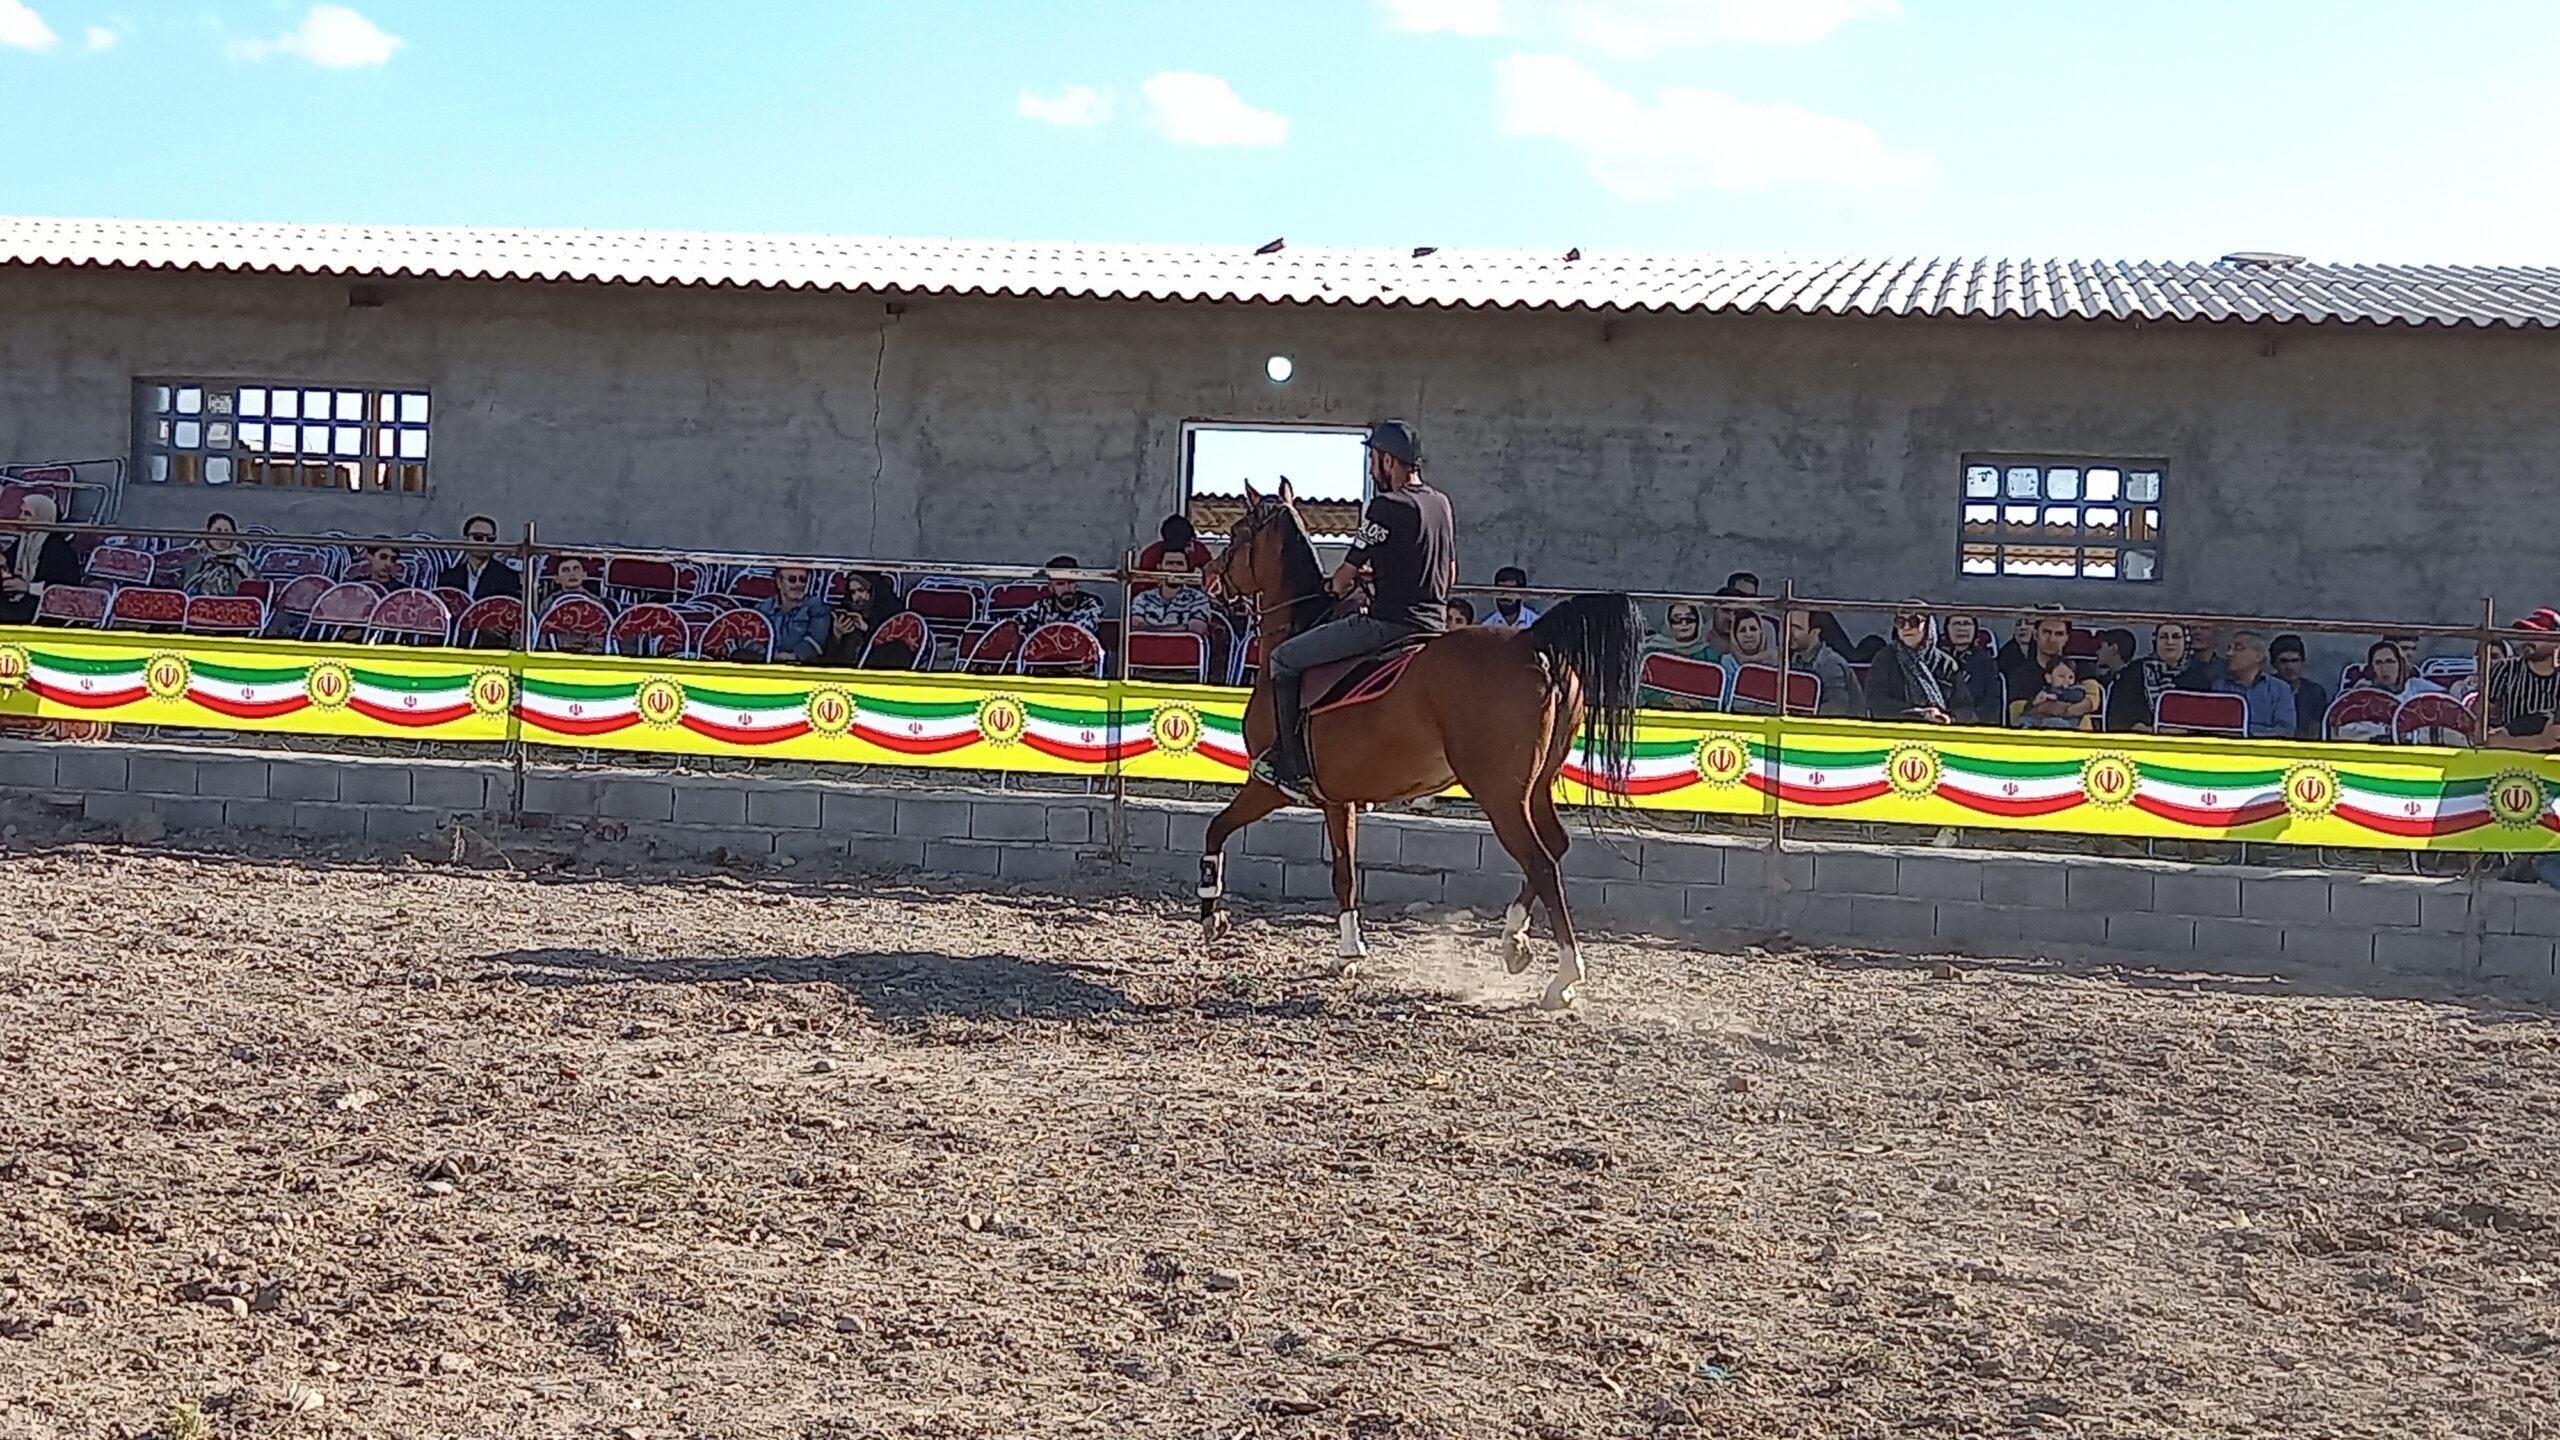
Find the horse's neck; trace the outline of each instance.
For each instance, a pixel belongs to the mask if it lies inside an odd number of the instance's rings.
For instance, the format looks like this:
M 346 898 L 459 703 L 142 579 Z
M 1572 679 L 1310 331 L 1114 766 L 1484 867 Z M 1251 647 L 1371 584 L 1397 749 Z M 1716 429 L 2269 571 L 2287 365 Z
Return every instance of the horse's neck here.
M 1320 603 L 1321 591 L 1299 596 L 1263 601 L 1266 630 L 1276 633 L 1278 640 L 1285 640 L 1325 622 L 1332 616 L 1330 606 Z

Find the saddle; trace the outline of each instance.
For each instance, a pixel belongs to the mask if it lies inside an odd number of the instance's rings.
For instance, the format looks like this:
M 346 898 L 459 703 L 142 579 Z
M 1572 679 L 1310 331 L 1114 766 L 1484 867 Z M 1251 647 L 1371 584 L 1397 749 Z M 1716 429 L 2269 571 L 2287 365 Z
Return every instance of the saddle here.
M 1413 635 L 1380 652 L 1311 667 L 1300 675 L 1302 715 L 1310 719 L 1318 714 L 1345 709 L 1375 700 L 1392 690 L 1432 635 Z

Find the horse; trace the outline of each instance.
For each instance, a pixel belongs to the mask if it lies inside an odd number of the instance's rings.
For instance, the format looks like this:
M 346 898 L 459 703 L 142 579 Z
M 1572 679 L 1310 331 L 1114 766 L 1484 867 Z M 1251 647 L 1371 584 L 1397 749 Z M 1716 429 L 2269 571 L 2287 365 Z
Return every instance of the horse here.
M 1456 782 L 1476 802 L 1524 876 L 1519 896 L 1506 910 L 1500 949 L 1507 972 L 1522 974 L 1533 958 L 1526 937 L 1533 902 L 1544 904 L 1560 949 L 1556 973 L 1538 1003 L 1551 1011 L 1573 1005 L 1587 977 L 1559 874 L 1570 840 L 1556 810 L 1555 785 L 1580 729 L 1589 772 L 1611 794 L 1621 793 L 1633 739 L 1642 618 L 1628 595 L 1579 594 L 1553 607 L 1527 630 L 1472 626 L 1447 632 L 1424 643 L 1391 689 L 1358 705 L 1314 713 L 1309 720 L 1309 752 L 1333 854 L 1332 879 L 1340 916 L 1335 975 L 1351 975 L 1367 953 L 1356 906 L 1356 807 L 1436 795 Z M 1286 479 L 1273 496 L 1246 488 L 1246 507 L 1206 575 L 1221 594 L 1258 609 L 1265 651 L 1326 618 L 1334 601 Z M 1213 942 L 1226 932 L 1222 906 L 1225 845 L 1236 832 L 1291 802 L 1280 790 L 1251 779 L 1207 828 L 1198 891 L 1204 936 Z M 1261 753 L 1275 737 L 1267 671 L 1248 702 L 1244 732 L 1249 753 Z

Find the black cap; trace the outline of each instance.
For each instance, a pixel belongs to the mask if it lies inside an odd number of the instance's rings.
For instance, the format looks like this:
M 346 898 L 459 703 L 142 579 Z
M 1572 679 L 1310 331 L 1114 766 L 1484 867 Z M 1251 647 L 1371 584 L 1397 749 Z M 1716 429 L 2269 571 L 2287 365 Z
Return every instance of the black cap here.
M 1401 420 L 1387 420 L 1374 424 L 1364 442 L 1370 448 L 1418 468 L 1420 462 L 1419 442 L 1411 426 Z

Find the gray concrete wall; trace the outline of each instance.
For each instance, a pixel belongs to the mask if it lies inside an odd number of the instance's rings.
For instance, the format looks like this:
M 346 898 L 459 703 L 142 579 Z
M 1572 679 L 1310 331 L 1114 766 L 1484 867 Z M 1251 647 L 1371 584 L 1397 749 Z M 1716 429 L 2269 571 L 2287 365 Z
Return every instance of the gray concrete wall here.
M 1565 861 L 1574 913 L 1586 929 L 1704 941 L 1775 935 L 1914 953 L 2017 957 L 2105 957 L 2226 972 L 2310 974 L 2351 981 L 2383 971 L 2560 993 L 2560 891 L 2506 882 L 1836 844 L 1766 846 L 1708 837 L 1577 837 Z M 923 790 L 747 777 L 533 769 L 522 804 L 535 823 L 643 843 L 666 857 L 847 862 L 1038 886 L 1081 874 L 1150 875 L 1188 892 L 1213 806 L 1005 792 Z M 147 746 L 0 741 L 0 808 L 49 805 L 96 822 L 127 824 L 146 816 L 175 832 L 253 831 L 398 844 L 438 840 L 458 821 L 503 838 L 514 782 L 507 766 Z M 1518 871 L 1479 821 L 1382 814 L 1363 820 L 1361 892 L 1370 907 L 1498 913 L 1518 894 Z M 1252 827 L 1231 846 L 1226 882 L 1235 897 L 1331 907 L 1330 869 L 1322 825 L 1311 812 L 1289 812 Z
M 1035 562 L 1062 548 L 1096 560 L 1146 537 L 1178 495 L 1184 420 L 1415 418 L 1461 517 L 1465 575 L 1523 562 L 1542 584 L 1705 590 L 1737 567 L 1834 593 L 1921 594 L 1996 610 L 2041 599 L 2469 621 L 2486 590 L 2514 611 L 2549 599 L 2535 549 L 2514 537 L 2560 476 L 2560 336 L 2027 322 L 1576 315 L 916 298 L 895 318 L 878 297 L 451 282 L 393 283 L 380 309 L 349 309 L 344 282 L 272 277 L 0 271 L 0 457 L 126 454 L 132 378 L 163 373 L 428 385 L 436 395 L 434 492 L 423 498 L 229 490 L 217 502 L 250 523 L 357 532 L 450 531 L 475 510 L 564 539 Z M 2154 588 L 1957 576 L 1959 457 L 1989 451 L 2161 455 L 2169 461 L 2164 579 Z M 214 495 L 136 486 L 124 512 L 135 523 L 197 523 Z M 1297 357 L 1297 381 L 1272 387 L 1260 364 L 1274 350 Z

